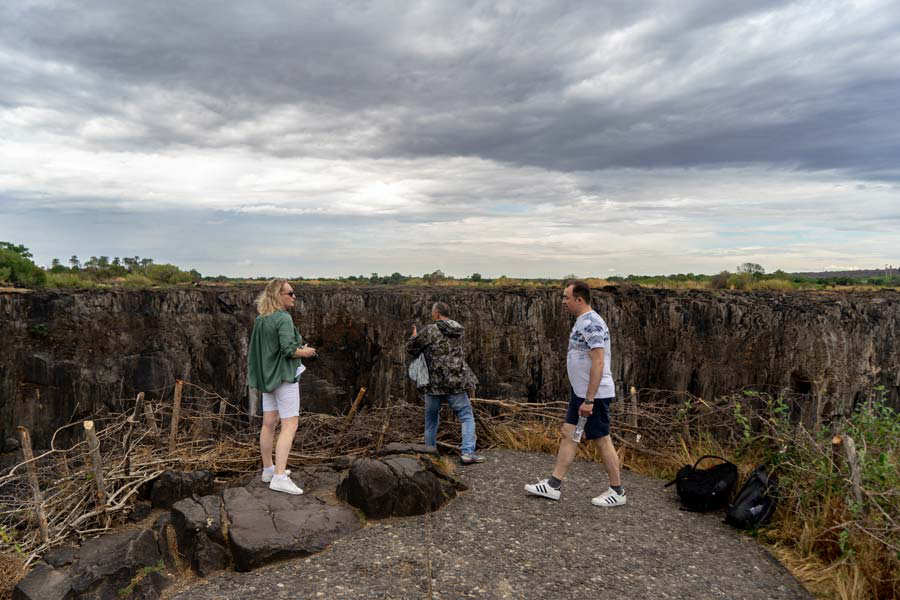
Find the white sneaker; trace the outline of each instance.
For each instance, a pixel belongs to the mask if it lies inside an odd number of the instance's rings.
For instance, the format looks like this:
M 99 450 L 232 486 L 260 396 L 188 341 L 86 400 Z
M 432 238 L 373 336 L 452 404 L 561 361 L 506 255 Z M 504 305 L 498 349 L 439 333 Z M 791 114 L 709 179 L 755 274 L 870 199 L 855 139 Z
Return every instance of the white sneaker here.
M 296 485 L 288 476 L 284 475 L 285 476 L 274 476 L 269 485 L 270 490 L 283 492 L 294 495 L 299 495 L 303 493 L 303 490 Z
M 627 499 L 626 494 L 620 494 L 610 487 L 603 493 L 596 497 L 592 498 L 591 503 L 596 506 L 605 507 L 611 507 L 625 505 Z
M 272 481 L 273 476 L 275 473 L 274 467 L 270 469 L 263 468 L 261 476 L 261 481 L 264 483 L 268 483 Z M 285 475 L 290 475 L 291 471 L 289 470 L 285 470 Z
M 545 497 L 554 500 L 559 500 L 561 495 L 561 491 L 550 486 L 547 479 L 544 479 L 535 484 L 526 484 L 524 488 L 526 492 L 533 495 Z

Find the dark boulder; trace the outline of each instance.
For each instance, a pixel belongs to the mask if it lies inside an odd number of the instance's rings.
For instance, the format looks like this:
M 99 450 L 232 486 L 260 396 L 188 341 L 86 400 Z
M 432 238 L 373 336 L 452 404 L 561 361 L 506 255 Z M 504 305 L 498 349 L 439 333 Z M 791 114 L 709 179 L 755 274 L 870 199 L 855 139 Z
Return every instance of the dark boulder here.
M 151 502 L 145 501 L 137 501 L 128 515 L 128 522 L 137 523 L 150 515 L 152 511 L 152 506 Z
M 187 497 L 207 495 L 213 491 L 213 475 L 208 471 L 201 471 L 182 472 L 166 471 L 153 481 L 149 493 L 150 500 L 154 508 L 169 508 L 177 501 Z
M 58 570 L 44 563 L 38 563 L 31 570 L 15 587 L 12 594 L 12 600 L 74 600 L 76 596 L 72 588 L 72 582 L 65 570 Z
M 227 568 L 231 562 L 223 526 L 221 506 L 222 498 L 218 495 L 209 495 L 198 498 L 185 498 L 175 503 L 172 508 L 172 522 L 176 532 L 179 550 L 183 556 L 189 559 L 193 568 L 203 577 L 213 572 Z
M 308 494 L 295 496 L 271 491 L 267 487 L 257 486 L 226 489 L 223 493 L 224 507 L 229 523 L 229 541 L 236 569 L 240 571 L 250 570 L 274 558 L 303 555 L 321 551 L 334 540 L 360 528 L 361 524 L 353 510 L 345 506 L 333 506 Z
M 338 496 L 350 504 L 360 509 L 370 518 L 383 518 L 391 516 L 405 516 L 422 514 L 436 510 L 455 497 L 458 491 L 466 489 L 464 484 L 445 472 L 430 458 L 405 455 L 397 455 L 378 460 L 366 458 L 355 460 L 347 476 L 338 487 Z
M 150 529 L 111 534 L 88 541 L 79 549 L 75 562 L 69 567 L 72 589 L 78 594 L 78 598 L 97 600 L 117 600 L 122 597 L 121 590 L 131 590 L 135 598 L 155 598 L 168 581 L 161 572 L 164 568 L 156 537 Z
M 77 554 L 77 548 L 70 546 L 61 546 L 47 551 L 42 557 L 45 562 L 56 568 L 62 567 L 73 563 Z

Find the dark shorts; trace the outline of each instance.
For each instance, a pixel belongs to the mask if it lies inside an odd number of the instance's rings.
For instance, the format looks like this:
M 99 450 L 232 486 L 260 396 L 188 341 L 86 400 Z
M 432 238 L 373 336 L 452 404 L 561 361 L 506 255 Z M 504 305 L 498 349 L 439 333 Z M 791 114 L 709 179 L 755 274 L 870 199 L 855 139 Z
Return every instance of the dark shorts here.
M 593 405 L 593 412 L 588 418 L 585 427 L 584 439 L 596 439 L 609 435 L 610 427 L 609 407 L 610 403 L 615 398 L 595 398 Z M 576 425 L 579 417 L 578 410 L 585 399 L 575 395 L 574 391 L 570 390 L 570 399 L 565 419 L 565 423 Z

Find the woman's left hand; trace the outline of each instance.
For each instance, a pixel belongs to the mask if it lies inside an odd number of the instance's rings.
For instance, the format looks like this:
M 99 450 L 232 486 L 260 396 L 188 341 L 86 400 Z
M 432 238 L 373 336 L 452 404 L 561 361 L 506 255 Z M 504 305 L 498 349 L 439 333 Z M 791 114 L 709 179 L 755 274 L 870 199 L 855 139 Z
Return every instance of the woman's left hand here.
M 317 352 L 315 348 L 305 345 L 302 347 L 297 349 L 296 355 L 301 358 L 307 358 L 317 356 Z

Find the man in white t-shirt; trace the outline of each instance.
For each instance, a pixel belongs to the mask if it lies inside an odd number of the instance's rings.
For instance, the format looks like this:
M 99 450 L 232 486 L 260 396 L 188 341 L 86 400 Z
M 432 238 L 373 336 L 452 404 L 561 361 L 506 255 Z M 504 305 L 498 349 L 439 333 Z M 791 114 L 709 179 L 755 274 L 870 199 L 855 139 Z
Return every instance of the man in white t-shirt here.
M 562 429 L 563 436 L 558 451 L 555 467 L 549 478 L 524 486 L 529 494 L 560 500 L 561 485 L 576 454 L 578 443 L 572 439 L 579 416 L 587 417 L 582 439 L 597 441 L 610 484 L 609 488 L 591 501 L 594 505 L 604 507 L 620 506 L 626 504 L 626 495 L 621 483 L 618 458 L 609 435 L 609 404 L 615 397 L 614 383 L 611 374 L 611 347 L 609 330 L 603 318 L 590 307 L 590 287 L 583 281 L 567 282 L 563 296 L 564 307 L 577 318 L 570 333 L 567 355 L 567 369 L 571 392 L 567 414 Z

